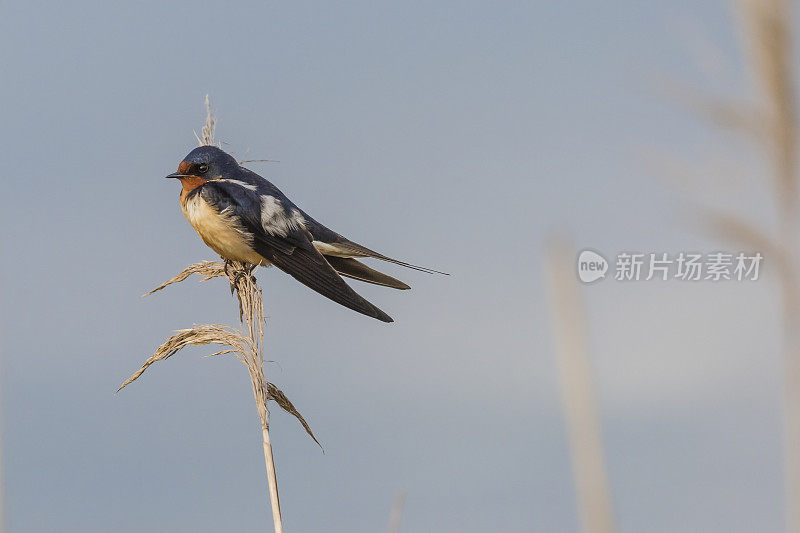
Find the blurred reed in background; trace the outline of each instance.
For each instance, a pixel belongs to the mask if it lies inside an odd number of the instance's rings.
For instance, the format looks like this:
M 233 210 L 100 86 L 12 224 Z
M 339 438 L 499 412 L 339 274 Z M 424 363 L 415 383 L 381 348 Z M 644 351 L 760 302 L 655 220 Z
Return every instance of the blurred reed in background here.
M 735 5 L 748 73 L 755 90 L 751 101 L 727 101 L 722 96 L 693 93 L 692 108 L 719 131 L 731 131 L 741 135 L 763 161 L 764 175 L 747 176 L 770 189 L 776 224 L 755 223 L 744 213 L 713 205 L 698 208 L 704 225 L 714 234 L 751 249 L 763 252 L 767 269 L 774 267 L 779 286 L 783 335 L 782 350 L 784 381 L 784 440 L 787 530 L 791 533 L 800 533 L 800 285 L 800 271 L 797 258 L 800 205 L 798 201 L 798 127 L 796 81 L 794 68 L 797 60 L 793 46 L 793 5 L 787 0 L 738 0 Z
M 601 426 L 597 412 L 594 379 L 586 339 L 586 319 L 580 295 L 581 288 L 575 273 L 576 250 L 564 239 L 553 239 L 547 251 L 547 275 L 552 327 L 559 382 L 566 423 L 574 481 L 582 530 L 586 533 L 612 533 L 614 529 L 612 506 L 603 451 Z

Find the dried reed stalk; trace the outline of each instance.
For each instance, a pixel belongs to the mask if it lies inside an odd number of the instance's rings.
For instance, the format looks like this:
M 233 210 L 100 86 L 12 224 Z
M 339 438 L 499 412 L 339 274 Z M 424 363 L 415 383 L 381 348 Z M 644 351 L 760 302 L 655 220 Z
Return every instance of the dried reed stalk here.
M 574 256 L 565 242 L 553 241 L 547 254 L 547 268 L 549 297 L 562 402 L 564 406 L 573 473 L 582 528 L 585 533 L 612 533 L 614 529 L 612 506 L 604 459 L 600 421 L 595 407 L 596 403 L 592 379 L 592 373 L 585 336 L 585 320 L 574 268 Z
M 308 424 L 282 391 L 266 380 L 263 369 L 263 352 L 264 318 L 262 293 L 253 274 L 255 266 L 231 261 L 206 261 L 188 266 L 177 275 L 150 291 L 148 295 L 161 290 L 169 285 L 183 281 L 192 275 L 202 276 L 203 281 L 217 277 L 226 277 L 230 283 L 231 293 L 237 296 L 239 307 L 240 321 L 247 324 L 247 336 L 225 325 L 203 325 L 181 330 L 166 340 L 135 374 L 123 383 L 120 390 L 139 378 L 153 363 L 169 358 L 185 347 L 216 344 L 229 347 L 212 355 L 233 354 L 247 367 L 262 429 L 262 437 L 270 501 L 275 532 L 282 533 L 282 521 L 273 453 L 269 432 L 269 416 L 268 401 L 272 400 L 298 420 L 312 439 L 319 444 Z M 202 138 L 197 137 L 201 145 L 213 145 L 215 120 L 208 96 L 205 101 L 207 113 L 206 123 L 202 129 Z
M 707 98 L 696 108 L 717 127 L 734 128 L 745 132 L 756 148 L 763 152 L 769 165 L 778 223 L 777 231 L 756 226 L 740 214 L 725 214 L 709 209 L 703 209 L 703 218 L 714 233 L 764 252 L 776 267 L 779 281 L 783 324 L 784 440 L 787 528 L 790 533 L 800 533 L 800 284 L 800 269 L 797 252 L 800 242 L 797 231 L 800 226 L 800 201 L 798 197 L 798 168 L 800 161 L 798 150 L 798 115 L 794 66 L 797 60 L 794 56 L 791 25 L 794 19 L 789 0 L 737 0 L 736 4 L 751 76 L 759 90 L 756 103 L 716 104 L 713 97 Z M 743 118 L 738 123 L 717 119 L 721 115 Z
M 399 533 L 402 516 L 406 498 L 406 491 L 400 491 L 396 496 L 391 509 L 390 516 L 389 527 L 388 529 L 389 533 Z
M 782 266 L 779 270 L 783 312 L 784 421 L 784 441 L 787 531 L 794 533 L 800 533 L 800 294 L 797 249 L 800 242 L 797 237 L 800 207 L 798 200 L 798 128 L 793 49 L 790 24 L 794 17 L 787 0 L 739 0 L 739 11 L 749 52 L 750 70 L 760 89 L 760 99 L 764 122 L 768 125 L 764 148 L 772 167 L 773 183 L 779 226 L 777 238 Z

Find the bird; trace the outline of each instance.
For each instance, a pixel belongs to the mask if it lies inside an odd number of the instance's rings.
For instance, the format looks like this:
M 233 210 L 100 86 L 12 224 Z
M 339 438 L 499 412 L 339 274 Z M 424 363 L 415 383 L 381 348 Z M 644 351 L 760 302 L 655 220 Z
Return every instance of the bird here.
M 316 292 L 354 311 L 384 322 L 394 322 L 390 316 L 360 295 L 343 280 L 342 276 L 369 283 L 401 290 L 411 289 L 406 283 L 369 267 L 356 258 L 374 258 L 423 272 L 443 274 L 447 273 L 415 265 L 386 256 L 350 240 L 320 223 L 301 209 L 268 180 L 239 164 L 235 158 L 216 146 L 205 145 L 194 149 L 179 163 L 178 171 L 165 177 L 177 179 L 183 184 L 178 200 L 183 215 L 205 244 L 226 260 L 261 266 L 273 265 Z

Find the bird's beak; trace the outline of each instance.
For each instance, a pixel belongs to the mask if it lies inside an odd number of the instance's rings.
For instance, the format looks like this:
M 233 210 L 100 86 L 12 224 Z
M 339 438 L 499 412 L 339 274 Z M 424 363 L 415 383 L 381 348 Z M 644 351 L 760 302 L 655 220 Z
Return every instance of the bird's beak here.
M 189 175 L 181 174 L 180 172 L 176 172 L 165 177 L 166 178 L 179 178 L 190 177 Z

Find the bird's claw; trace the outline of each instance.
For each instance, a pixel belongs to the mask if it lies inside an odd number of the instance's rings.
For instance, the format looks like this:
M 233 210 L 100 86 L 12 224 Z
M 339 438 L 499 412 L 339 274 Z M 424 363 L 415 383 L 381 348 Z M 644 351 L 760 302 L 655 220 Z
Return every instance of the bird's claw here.
M 255 268 L 255 265 L 249 265 L 245 264 L 243 270 L 237 270 L 232 276 L 228 269 L 232 266 L 232 262 L 228 260 L 225 260 L 224 272 L 230 283 L 231 294 L 233 295 L 238 288 L 240 280 L 243 278 L 248 278 L 253 279 L 252 273 Z

